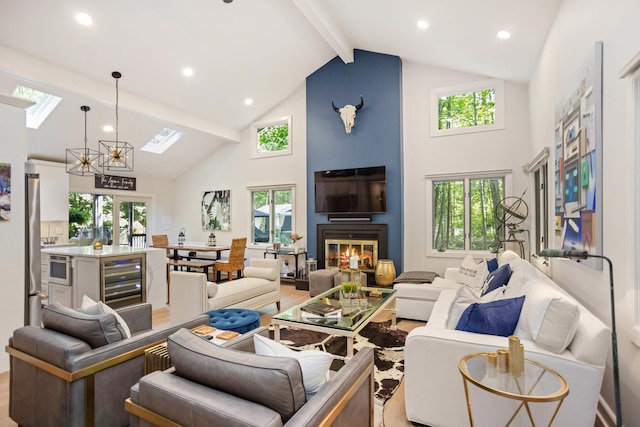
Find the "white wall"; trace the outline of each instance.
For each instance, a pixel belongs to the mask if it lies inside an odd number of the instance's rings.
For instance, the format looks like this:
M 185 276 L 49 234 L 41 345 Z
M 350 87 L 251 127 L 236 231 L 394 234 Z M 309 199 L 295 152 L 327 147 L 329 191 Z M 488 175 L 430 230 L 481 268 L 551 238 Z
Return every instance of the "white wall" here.
M 241 143 L 235 144 L 227 144 L 200 162 L 174 182 L 173 224 L 169 237 L 170 241 L 176 241 L 179 229 L 184 227 L 187 241 L 206 241 L 210 231 L 203 230 L 201 222 L 200 207 L 203 191 L 231 189 L 231 231 L 216 231 L 217 244 L 230 244 L 233 237 L 248 237 L 248 245 L 247 258 L 262 257 L 265 245 L 254 245 L 250 244 L 252 229 L 250 221 L 251 203 L 247 187 L 263 185 L 296 184 L 296 201 L 293 231 L 302 230 L 301 234 L 305 234 L 307 218 L 306 208 L 306 91 L 304 85 L 269 112 L 256 120 L 256 122 L 292 115 L 292 155 L 250 159 L 250 133 L 248 125 L 243 131 Z M 301 246 L 305 246 L 304 239 Z
M 500 130 L 431 138 L 430 133 L 430 90 L 476 81 L 485 80 L 491 76 L 472 75 L 410 62 L 405 60 L 403 64 L 403 145 L 404 193 L 404 267 L 405 271 L 418 270 L 436 271 L 441 275 L 446 267 L 460 265 L 459 255 L 427 256 L 425 218 L 431 215 L 431 206 L 427 206 L 425 175 L 445 173 L 457 173 L 490 170 L 513 169 L 513 195 L 520 196 L 528 184 L 528 179 L 523 175 L 522 166 L 531 159 L 529 132 L 528 95 L 526 86 L 505 81 L 506 129 Z
M 618 72 L 640 49 L 640 2 L 623 0 L 602 1 L 598 0 L 564 0 L 545 45 L 535 73 L 530 83 L 532 152 L 538 152 L 545 146 L 554 146 L 554 113 L 557 102 L 561 100 L 577 71 L 596 41 L 603 41 L 604 70 L 603 141 L 603 188 L 599 189 L 603 204 L 603 254 L 611 258 L 614 265 L 618 339 L 623 417 L 625 426 L 640 425 L 640 371 L 636 368 L 640 350 L 631 342 L 640 336 L 633 330 L 637 297 L 633 266 L 639 261 L 633 251 L 633 234 L 637 220 L 633 212 L 633 203 L 638 196 L 634 180 L 633 147 L 628 105 L 630 94 L 628 82 L 618 79 Z M 609 278 L 606 262 L 604 271 L 600 272 L 576 263 L 552 260 L 552 277 L 562 285 L 600 318 L 610 325 L 609 292 Z M 614 408 L 612 369 L 610 360 L 602 388 L 602 395 L 610 407 Z
M 14 330 L 24 325 L 25 259 L 25 183 L 24 176 L 27 157 L 26 130 L 26 118 L 24 109 L 15 107 L 0 103 L 0 139 L 2 146 L 0 153 L 0 163 L 11 163 L 11 217 L 9 221 L 0 221 L 0 282 L 2 289 L 2 296 L 0 300 L 0 313 L 2 313 L 2 322 L 0 322 L 0 344 L 6 345 Z M 2 350 L 0 357 L 0 372 L 9 370 L 9 356 Z

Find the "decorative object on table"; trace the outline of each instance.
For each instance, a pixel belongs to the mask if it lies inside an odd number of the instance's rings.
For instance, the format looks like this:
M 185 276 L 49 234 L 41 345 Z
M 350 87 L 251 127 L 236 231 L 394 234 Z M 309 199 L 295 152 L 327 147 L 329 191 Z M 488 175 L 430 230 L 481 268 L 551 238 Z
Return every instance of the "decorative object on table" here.
M 332 100 L 332 106 L 333 110 L 339 114 L 344 124 L 346 133 L 351 133 L 351 130 L 355 123 L 356 112 L 360 110 L 363 107 L 364 103 L 362 96 L 360 96 L 360 103 L 357 105 L 350 105 L 348 104 L 341 108 L 336 107 Z
M 180 245 L 184 245 L 185 241 L 185 229 L 183 228 L 181 228 L 178 235 L 178 244 Z
M 612 262 L 607 256 L 591 254 L 586 252 L 573 250 L 564 250 L 544 249 L 539 254 L 540 257 L 563 258 L 585 260 L 589 258 L 598 258 L 607 261 L 609 266 L 610 292 L 611 331 L 613 370 L 615 400 L 616 420 L 616 427 L 622 427 L 621 397 L 620 394 L 619 369 L 616 324 L 613 269 Z
M 375 402 L 374 409 L 376 422 L 374 426 L 382 425 L 383 408 L 385 403 L 397 390 L 402 380 L 404 373 L 404 345 L 407 335 L 406 331 L 390 329 L 391 321 L 383 322 L 370 322 L 355 336 L 354 347 L 356 353 L 367 346 L 374 349 L 375 364 L 374 381 L 374 394 Z M 326 333 L 290 328 L 280 327 L 281 343 L 300 349 L 321 349 L 324 341 L 326 351 L 338 356 L 346 356 L 346 339 L 342 337 L 329 337 Z M 335 359 L 332 365 L 332 370 L 337 370 L 344 364 L 343 360 Z M 269 326 L 270 337 L 273 338 L 273 326 Z
M 603 158 L 603 116 L 602 112 L 603 96 L 603 42 L 596 42 L 579 68 L 570 73 L 576 78 L 560 93 L 563 97 L 557 99 L 555 117 L 556 128 L 555 135 L 555 208 L 556 222 L 560 224 L 556 233 L 556 239 L 561 245 L 559 249 L 583 251 L 601 254 L 603 250 L 602 220 Z M 602 262 L 599 258 L 583 262 L 596 270 L 602 270 Z
M 291 238 L 292 243 L 294 250 L 297 253 L 299 251 L 300 247 L 299 241 L 303 239 L 303 236 L 300 235 L 296 233 L 292 233 L 290 238 Z
M 116 115 L 115 130 L 115 141 L 105 140 L 99 140 L 99 146 L 101 150 L 101 158 L 103 169 L 109 171 L 134 171 L 134 147 L 129 143 L 124 141 L 120 141 L 118 131 L 119 127 L 118 100 L 118 82 L 122 75 L 120 72 L 114 71 L 111 76 L 116 80 L 116 98 L 115 111 Z M 106 150 L 103 154 L 102 150 Z
M 523 198 L 526 192 L 526 188 L 520 197 L 510 196 L 503 199 L 495 206 L 494 211 L 495 216 L 500 225 L 501 230 L 496 235 L 504 236 L 505 226 L 508 231 L 508 236 L 505 240 L 500 240 L 500 244 L 496 246 L 495 250 L 498 251 L 501 246 L 510 244 L 517 245 L 521 258 L 525 258 L 524 240 L 518 239 L 516 235 L 528 231 L 519 227 L 527 219 L 529 211 L 526 203 Z
M 202 226 L 203 230 L 214 230 L 231 231 L 230 200 L 230 190 L 217 190 L 215 191 L 205 191 L 203 194 L 201 204 Z
M 87 148 L 87 112 L 91 110 L 89 106 L 81 106 L 80 108 L 84 113 L 84 148 L 66 149 L 66 173 L 82 176 L 89 176 L 102 175 L 103 171 L 101 168 L 102 158 L 102 154 L 97 150 Z
M 352 255 L 350 258 L 349 264 L 349 268 L 354 269 L 358 269 L 359 257 L 356 255 Z
M 379 259 L 375 271 L 375 279 L 376 285 L 381 286 L 388 286 L 392 285 L 394 280 L 396 277 L 396 273 L 395 266 L 393 260 L 389 259 Z
M 327 317 L 331 316 L 336 315 L 341 312 L 342 307 L 339 305 L 334 305 L 321 302 L 317 301 L 318 302 L 313 302 L 301 307 L 300 310 L 309 313 L 316 315 Z
M 350 311 L 349 308 L 354 308 L 363 309 L 368 306 L 368 300 L 366 296 L 360 291 L 358 282 L 353 281 L 348 282 L 344 282 L 341 284 L 342 290 L 340 294 L 340 299 L 343 310 Z
M 103 249 L 103 245 L 101 241 L 97 240 L 93 242 L 93 249 L 98 251 Z
M 208 245 L 211 247 L 215 247 L 216 245 L 216 237 L 214 233 L 212 231 L 209 235 L 208 240 Z
M 273 245 L 274 252 L 275 250 L 276 252 L 281 250 L 281 243 L 277 242 L 276 241 Z

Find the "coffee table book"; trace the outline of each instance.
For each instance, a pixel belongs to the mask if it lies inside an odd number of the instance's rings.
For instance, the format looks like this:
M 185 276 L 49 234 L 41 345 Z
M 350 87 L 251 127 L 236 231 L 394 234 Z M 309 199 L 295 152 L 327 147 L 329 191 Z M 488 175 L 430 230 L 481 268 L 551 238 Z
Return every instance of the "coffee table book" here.
M 301 307 L 300 310 L 309 313 L 320 316 L 328 317 L 329 316 L 334 316 L 342 312 L 342 306 L 323 303 L 321 302 L 312 302 Z

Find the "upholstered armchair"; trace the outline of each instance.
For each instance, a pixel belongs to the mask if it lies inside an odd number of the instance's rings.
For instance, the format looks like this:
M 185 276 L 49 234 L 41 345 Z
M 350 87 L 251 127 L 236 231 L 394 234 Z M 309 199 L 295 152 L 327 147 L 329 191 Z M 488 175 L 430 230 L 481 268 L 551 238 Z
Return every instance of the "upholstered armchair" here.
M 247 238 L 233 238 L 231 246 L 228 260 L 216 260 L 213 270 L 214 274 L 214 278 L 218 278 L 218 272 L 222 271 L 227 272 L 229 281 L 232 281 L 232 274 L 234 271 L 238 271 L 238 278 L 242 277 L 242 270 L 244 269 L 245 253 Z
M 116 326 L 117 320 L 113 314 L 92 315 L 69 309 L 57 303 L 43 308 L 43 323 L 54 329 L 46 327 L 25 326 L 15 330 L 6 349 L 10 356 L 10 391 L 9 416 L 21 426 L 127 426 L 130 418 L 124 408 L 124 402 L 129 395 L 131 386 L 139 381 L 144 374 L 144 350 L 165 340 L 168 336 L 181 328 L 190 328 L 209 323 L 209 317 L 204 315 L 182 323 L 159 329 L 152 329 L 151 304 L 141 304 L 116 310 L 128 327 L 131 337 L 127 338 L 120 334 L 121 328 Z
M 169 352 L 175 367 L 165 371 L 156 371 L 144 377 L 131 390 L 131 396 L 126 403 L 126 408 L 131 414 L 131 427 L 145 425 L 170 426 L 181 425 L 186 427 L 231 425 L 236 426 L 284 426 L 288 427 L 329 426 L 338 427 L 373 426 L 373 352 L 371 348 L 363 348 L 337 372 L 330 371 L 330 380 L 311 397 L 305 397 L 300 364 L 295 358 L 255 355 L 254 334 L 268 336 L 268 330 L 263 327 L 247 333 L 219 347 L 182 329 L 168 339 Z

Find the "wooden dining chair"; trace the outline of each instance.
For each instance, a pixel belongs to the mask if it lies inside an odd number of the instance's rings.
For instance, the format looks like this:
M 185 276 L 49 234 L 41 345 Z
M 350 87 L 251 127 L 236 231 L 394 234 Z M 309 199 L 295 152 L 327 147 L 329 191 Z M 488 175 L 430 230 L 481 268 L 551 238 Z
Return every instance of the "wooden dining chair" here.
M 238 271 L 238 278 L 242 278 L 242 272 L 244 268 L 245 253 L 247 237 L 243 238 L 233 238 L 231 246 L 228 260 L 216 260 L 213 269 L 214 279 L 216 278 L 219 271 L 223 271 L 227 272 L 229 281 L 232 281 L 233 271 Z

